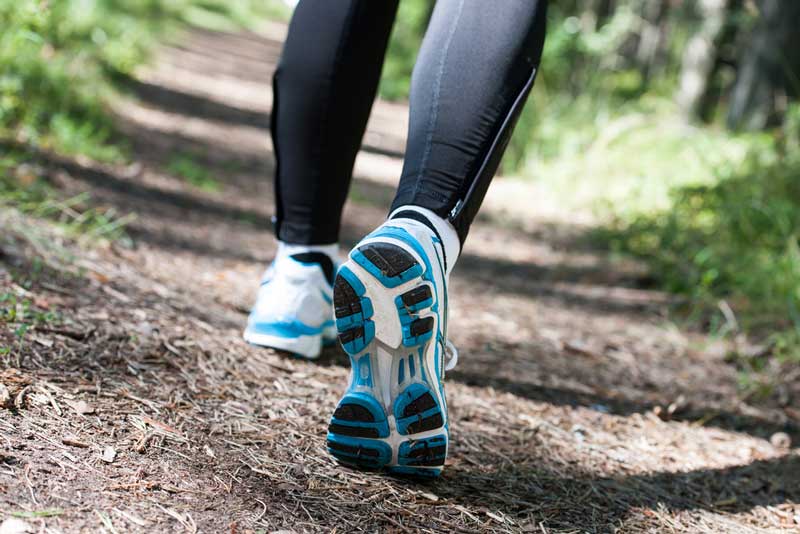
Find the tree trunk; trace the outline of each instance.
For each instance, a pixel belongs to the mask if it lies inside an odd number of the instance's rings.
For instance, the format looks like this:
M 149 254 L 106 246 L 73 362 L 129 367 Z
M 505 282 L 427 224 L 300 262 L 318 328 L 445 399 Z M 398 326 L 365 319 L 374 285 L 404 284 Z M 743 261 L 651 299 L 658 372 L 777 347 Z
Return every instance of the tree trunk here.
M 800 2 L 796 0 L 760 0 L 758 4 L 760 16 L 739 68 L 738 75 L 732 91 L 727 120 L 730 129 L 759 130 L 779 121 L 789 98 L 798 96 L 798 84 L 800 80 L 800 35 L 797 28 L 800 21 Z
M 677 99 L 679 106 L 687 120 L 695 120 L 703 117 L 703 102 L 712 78 L 715 64 L 718 56 L 718 48 L 728 12 L 729 0 L 699 0 L 698 5 L 703 22 L 697 33 L 690 38 L 683 54 L 678 94 Z
M 593 32 L 602 27 L 610 15 L 613 9 L 612 0 L 587 0 L 581 15 L 582 27 L 589 32 Z
M 643 22 L 636 53 L 636 58 L 642 72 L 643 85 L 647 84 L 656 66 L 656 62 L 664 40 L 665 25 L 669 4 L 666 0 L 645 0 L 642 16 Z

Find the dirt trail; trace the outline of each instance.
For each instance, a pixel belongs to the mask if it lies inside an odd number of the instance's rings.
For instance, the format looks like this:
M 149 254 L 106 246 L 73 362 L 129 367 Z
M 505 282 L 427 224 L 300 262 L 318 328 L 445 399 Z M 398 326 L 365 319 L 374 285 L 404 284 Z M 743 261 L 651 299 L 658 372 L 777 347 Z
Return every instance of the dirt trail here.
M 446 383 L 452 420 L 452 454 L 442 479 L 424 484 L 338 468 L 324 450 L 326 422 L 348 378 L 347 358 L 337 349 L 329 349 L 317 364 L 246 346 L 239 337 L 259 274 L 275 252 L 268 223 L 272 210 L 272 158 L 268 134 L 271 71 L 280 49 L 281 26 L 258 35 L 197 32 L 162 52 L 159 62 L 130 86 L 139 98 L 118 105 L 119 124 L 130 141 L 135 162 L 123 168 L 47 157 L 42 164 L 66 196 L 90 189 L 94 203 L 138 216 L 127 228 L 135 247 L 80 248 L 46 224 L 9 213 L 2 216 L 0 291 L 31 300 L 35 309 L 57 311 L 62 322 L 32 327 L 22 347 L 0 329 L 0 341 L 14 349 L 0 360 L 0 382 L 11 397 L 0 410 L 0 523 L 16 511 L 37 532 L 136 532 L 411 531 L 736 532 L 800 530 L 800 455 L 772 436 L 783 431 L 795 444 L 800 441 L 796 410 L 752 406 L 737 397 L 737 373 L 700 334 L 682 331 L 665 319 L 665 296 L 637 288 L 637 270 L 622 270 L 580 243 L 581 228 L 527 217 L 524 224 L 508 225 L 491 209 L 477 223 L 453 279 L 451 332 L 462 357 Z M 404 106 L 378 103 L 357 168 L 357 177 L 345 215 L 343 245 L 350 246 L 384 218 L 399 168 L 406 120 Z M 168 171 L 179 154 L 206 165 L 222 190 L 207 193 Z M 502 205 L 503 186 L 494 189 L 492 205 Z

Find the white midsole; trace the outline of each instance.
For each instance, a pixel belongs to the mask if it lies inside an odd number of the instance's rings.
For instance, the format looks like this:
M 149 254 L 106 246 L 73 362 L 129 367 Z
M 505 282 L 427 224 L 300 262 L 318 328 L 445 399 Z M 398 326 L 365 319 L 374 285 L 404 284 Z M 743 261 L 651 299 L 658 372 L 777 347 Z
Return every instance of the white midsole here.
M 289 338 L 257 333 L 253 332 L 248 329 L 244 332 L 243 337 L 246 342 L 256 345 L 290 352 L 304 357 L 310 359 L 315 359 L 319 357 L 322 348 L 323 338 L 322 334 L 307 336 L 300 336 L 293 338 Z

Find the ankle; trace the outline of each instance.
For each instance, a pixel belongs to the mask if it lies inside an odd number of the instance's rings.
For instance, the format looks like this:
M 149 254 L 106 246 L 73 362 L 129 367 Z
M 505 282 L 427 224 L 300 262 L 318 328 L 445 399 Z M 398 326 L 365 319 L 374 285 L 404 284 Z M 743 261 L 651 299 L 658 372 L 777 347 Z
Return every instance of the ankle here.
M 309 253 L 322 253 L 326 255 L 335 263 L 340 263 L 340 255 L 339 244 L 335 243 L 323 245 L 312 245 L 294 244 L 278 241 L 278 249 L 276 253 L 276 259 L 286 257 Z
M 279 241 L 276 255 L 275 262 L 279 263 L 287 258 L 291 258 L 296 261 L 305 264 L 319 266 L 329 284 L 333 284 L 335 274 L 341 259 L 338 243 L 323 245 L 307 245 L 291 244 Z
M 399 220 L 406 219 L 415 221 L 428 227 L 436 236 L 441 241 L 444 252 L 447 273 L 451 272 L 459 256 L 461 245 L 457 232 L 453 225 L 447 220 L 438 215 L 431 210 L 423 207 L 411 205 L 406 205 L 395 209 L 389 216 L 388 220 Z

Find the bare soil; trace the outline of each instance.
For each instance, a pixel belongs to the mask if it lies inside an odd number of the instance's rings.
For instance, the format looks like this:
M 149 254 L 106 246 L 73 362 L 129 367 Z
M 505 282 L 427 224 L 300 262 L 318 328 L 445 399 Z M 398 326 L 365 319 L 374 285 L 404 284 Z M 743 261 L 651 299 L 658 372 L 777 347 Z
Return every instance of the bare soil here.
M 196 32 L 162 51 L 155 65 L 130 84 L 132 96 L 116 107 L 118 122 L 130 144 L 134 162 L 121 167 L 42 154 L 42 169 L 65 197 L 90 190 L 93 205 L 137 215 L 126 229 L 133 243 L 88 243 L 63 236 L 58 226 L 10 211 L 0 215 L 0 293 L 28 301 L 32 310 L 57 316 L 34 323 L 20 343 L 15 322 L 0 322 L 0 346 L 12 349 L 0 358 L 0 524 L 38 532 L 596 532 L 776 532 L 800 530 L 800 432 L 796 375 L 775 399 L 758 403 L 741 395 L 736 368 L 726 361 L 724 346 L 668 321 L 669 296 L 642 288 L 643 274 L 637 267 L 619 264 L 584 243 L 582 226 L 536 219 L 534 206 L 510 223 L 507 214 L 491 209 L 481 216 L 453 276 L 451 333 L 462 357 L 446 383 L 452 420 L 452 453 L 442 478 L 428 483 L 342 469 L 325 452 L 326 423 L 348 379 L 347 358 L 335 347 L 314 364 L 246 344 L 239 338 L 259 277 L 275 250 L 269 222 L 273 209 L 271 145 L 268 136 L 270 79 L 284 30 L 276 25 L 259 34 Z M 400 166 L 406 120 L 404 105 L 377 103 L 345 215 L 343 246 L 350 246 L 384 218 Z M 207 193 L 167 171 L 177 155 L 188 155 L 206 168 L 222 189 Z M 499 185 L 489 205 L 503 205 Z

